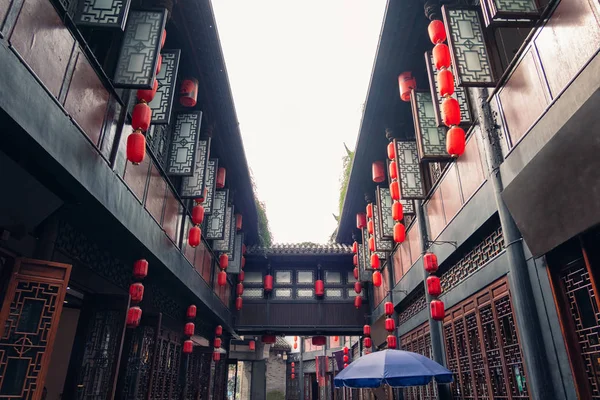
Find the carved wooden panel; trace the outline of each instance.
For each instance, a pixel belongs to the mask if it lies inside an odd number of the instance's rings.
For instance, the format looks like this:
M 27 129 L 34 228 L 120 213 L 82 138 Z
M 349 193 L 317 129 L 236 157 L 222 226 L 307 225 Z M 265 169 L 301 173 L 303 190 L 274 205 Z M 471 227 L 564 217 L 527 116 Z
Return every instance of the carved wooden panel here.
M 401 195 L 401 198 L 405 200 L 424 199 L 426 196 L 423 178 L 417 150 L 417 146 L 415 141 L 404 141 L 394 140 L 396 151 L 396 162 L 398 170 Z
M 181 391 L 181 383 L 179 378 L 181 357 L 182 334 L 163 327 L 161 328 L 157 343 L 157 355 L 156 366 L 153 373 L 150 398 L 155 399 L 174 399 L 179 398 Z
M 383 239 L 393 238 L 393 233 L 395 222 L 392 217 L 392 206 L 393 202 L 391 197 L 389 188 L 377 187 L 377 208 L 379 212 L 376 217 L 380 218 L 379 226 L 381 231 L 380 234 Z
M 450 155 L 446 152 L 446 133 L 447 129 L 444 127 L 439 127 L 436 118 L 433 99 L 429 92 L 416 90 L 411 92 L 411 103 L 418 154 L 421 161 L 443 161 L 451 159 Z
M 536 0 L 481 0 L 480 4 L 482 9 L 484 19 L 486 26 L 510 23 L 509 27 L 514 25 L 526 21 L 530 23 L 539 18 L 540 14 L 538 10 L 538 5 Z
M 77 25 L 88 26 L 94 28 L 110 28 L 124 30 L 126 22 L 131 0 L 79 0 L 79 5 L 74 20 Z
M 178 114 L 173 129 L 171 147 L 169 153 L 169 160 L 167 172 L 170 175 L 192 176 L 194 173 L 197 154 L 197 149 L 202 117 L 202 111 Z
M 205 181 L 206 193 L 206 198 L 202 204 L 205 210 L 205 215 L 209 215 L 212 214 L 213 208 L 213 203 L 215 194 L 216 186 L 216 173 L 218 169 L 218 159 L 209 159 L 207 165 L 207 169 Z
M 225 215 L 224 226 L 223 232 L 224 232 L 223 238 L 219 240 L 214 240 L 212 247 L 214 252 L 220 252 L 229 253 L 232 249 L 232 241 L 231 243 L 232 235 L 236 232 L 232 232 L 232 227 L 235 231 L 235 221 L 234 210 L 233 206 L 227 206 Z
M 216 240 L 224 238 L 224 234 L 228 196 L 229 191 L 226 189 L 224 190 L 217 190 L 215 193 L 213 208 L 212 213 L 206 219 L 205 235 L 208 240 Z
M 207 165 L 210 153 L 210 148 L 211 138 L 206 138 L 208 139 L 199 140 L 196 148 L 195 165 L 192 176 L 182 176 L 180 196 L 183 198 L 196 198 L 203 197 L 206 180 Z
M 379 211 L 379 207 L 373 203 L 373 212 L 374 230 L 375 248 L 376 252 L 382 252 L 384 253 L 393 251 L 394 244 L 392 240 L 388 238 L 384 238 L 382 235 L 381 217 Z M 390 209 L 390 219 L 391 217 L 391 207 Z M 392 233 L 393 236 L 393 230 Z
M 359 246 L 357 255 L 358 255 L 359 280 L 363 282 L 368 282 L 372 281 L 372 273 L 365 268 L 370 268 L 370 253 L 368 247 L 368 237 L 369 237 L 367 229 L 363 227 L 362 232 L 362 242 Z
M 427 321 L 426 323 L 406 334 L 400 338 L 400 347 L 402 350 L 409 351 L 431 358 L 432 356 L 432 351 L 429 324 Z M 437 386 L 433 381 L 431 383 L 425 386 L 416 386 L 404 389 L 403 392 L 405 400 L 434 400 L 438 399 L 437 390 Z
M 158 81 L 158 88 L 153 100 L 148 104 L 152 110 L 152 125 L 159 124 L 170 124 L 173 101 L 176 95 L 176 86 L 181 50 L 164 50 L 161 52 L 162 58 L 162 66 L 160 71 L 156 77 Z
M 227 271 L 235 274 L 240 272 L 241 270 L 242 251 L 244 240 L 244 233 L 234 233 L 234 243 L 233 252 L 230 253 L 229 264 Z M 234 228 L 235 230 L 235 223 Z

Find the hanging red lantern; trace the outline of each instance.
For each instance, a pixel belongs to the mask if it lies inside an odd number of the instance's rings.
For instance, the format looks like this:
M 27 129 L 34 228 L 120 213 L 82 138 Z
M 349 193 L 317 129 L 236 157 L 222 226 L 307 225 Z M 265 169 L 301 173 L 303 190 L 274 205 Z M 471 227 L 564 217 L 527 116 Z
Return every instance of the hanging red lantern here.
M 239 311 L 242 309 L 243 303 L 243 298 L 238 296 L 235 302 L 236 310 Z
M 132 128 L 135 130 L 140 130 L 145 133 L 149 128 L 151 121 L 152 115 L 152 111 L 150 107 L 145 102 L 140 102 L 134 106 L 132 113 Z
M 163 30 L 161 38 L 161 50 L 164 46 L 166 41 L 166 30 Z
M 432 296 L 434 297 L 438 297 L 441 295 L 442 291 L 441 282 L 439 277 L 432 275 L 426 278 L 426 285 L 428 293 Z
M 397 166 L 395 161 L 391 161 L 388 168 L 389 170 L 389 175 L 392 180 L 398 179 L 398 173 Z
M 213 343 L 213 347 L 219 349 L 217 348 L 221 348 L 222 342 L 221 338 L 218 337 L 214 339 Z
M 352 250 L 354 254 L 355 252 L 355 255 L 358 251 L 358 244 L 355 240 L 352 246 Z
M 343 366 L 344 369 L 348 367 L 348 364 L 346 363 L 344 363 Z
M 387 348 L 390 349 L 396 349 L 397 347 L 397 339 L 395 335 L 391 335 L 387 336 Z
M 238 275 L 238 282 L 240 282 L 240 283 L 244 281 L 245 277 L 245 273 L 244 271 L 240 271 L 240 273 Z
M 402 221 L 404 217 L 403 212 L 403 206 L 401 202 L 397 201 L 395 201 L 392 206 L 392 217 L 394 221 Z
M 227 273 L 224 271 L 220 271 L 218 274 L 218 285 L 221 286 L 225 286 L 227 281 Z
M 358 266 L 358 256 L 356 253 L 353 257 L 353 264 L 354 266 Z
M 292 380 L 295 379 L 295 373 L 293 373 L 292 372 L 291 377 Z
M 410 98 L 412 90 L 416 89 L 416 81 L 411 72 L 403 72 L 398 76 L 398 80 L 401 100 L 406 102 L 410 101 Z
M 269 275 L 266 275 L 264 278 L 264 291 L 267 292 L 271 292 L 273 288 L 273 276 Z
M 355 292 L 358 294 L 360 294 L 362 290 L 362 286 L 361 282 L 355 282 L 354 287 Z
M 446 41 L 446 33 L 444 23 L 440 20 L 432 20 L 428 27 L 428 32 L 430 39 L 433 44 L 437 44 Z
M 274 335 L 263 335 L 261 340 L 262 340 L 263 343 L 268 344 L 274 344 L 276 341 L 276 336 Z
M 188 243 L 189 245 L 194 248 L 196 247 L 200 244 L 201 240 L 201 230 L 198 226 L 194 226 L 189 230 Z
M 372 346 L 372 339 L 369 337 L 365 337 L 363 341 L 363 347 L 370 349 Z
M 366 212 L 367 218 L 372 218 L 373 216 L 373 207 L 372 203 L 368 203 L 366 207 Z
M 367 223 L 366 214 L 364 213 L 358 213 L 356 214 L 357 222 L 357 229 L 363 229 L 366 227 Z
M 243 283 L 238 283 L 236 287 L 236 295 L 238 296 L 242 296 L 243 292 L 244 292 L 244 288 Z
M 296 343 L 294 343 L 293 348 L 296 349 L 298 348 L 298 344 Z
M 252 339 L 249 343 L 249 350 L 251 351 L 255 351 L 255 341 L 253 340 Z
M 438 300 L 432 300 L 430 304 L 430 311 L 432 319 L 436 320 L 437 321 L 441 321 L 444 319 L 445 315 L 444 303 L 442 301 Z
M 133 275 L 135 279 L 140 280 L 141 280 L 147 277 L 148 273 L 148 265 L 149 267 L 148 261 L 144 259 L 140 259 L 140 260 L 135 261 L 133 269 Z
M 127 146 L 126 153 L 128 161 L 129 161 L 135 165 L 139 164 L 144 160 L 145 156 L 146 148 L 146 142 L 145 137 L 140 130 L 136 130 L 128 136 L 127 141 Z
M 355 308 L 358 309 L 362 306 L 362 304 L 363 300 L 361 296 L 355 296 L 354 303 Z
M 380 272 L 379 271 L 375 271 L 372 276 L 373 284 L 376 287 L 380 287 L 382 284 L 382 276 Z
M 449 49 L 447 45 L 443 43 L 439 43 L 434 46 L 432 53 L 433 58 L 435 66 L 437 70 L 448 69 L 451 63 L 451 58 Z
M 392 302 L 385 302 L 384 306 L 384 310 L 386 315 L 390 316 L 392 315 L 394 311 L 394 307 Z
M 198 204 L 193 207 L 192 212 L 192 223 L 195 225 L 201 225 L 204 219 L 205 214 L 205 210 L 203 206 L 199 204 Z
M 220 337 L 222 335 L 223 331 L 223 329 L 221 325 L 217 325 L 215 329 L 215 336 Z
M 348 355 L 344 355 L 343 358 L 344 363 L 348 363 L 349 361 L 349 357 Z
M 374 269 L 379 269 L 380 267 L 380 259 L 378 254 L 372 254 L 371 257 L 371 267 Z
M 441 111 L 442 119 L 444 124 L 449 127 L 459 125 L 461 121 L 460 107 L 457 99 L 450 97 L 446 97 L 442 102 L 441 107 Z
M 433 253 L 429 253 L 429 252 L 424 254 L 423 259 L 424 268 L 427 272 L 431 274 L 435 273 L 438 269 L 438 265 L 437 256 Z
M 158 87 L 158 82 L 155 78 L 152 89 L 143 90 L 141 89 L 137 91 L 137 96 L 138 102 L 143 102 L 150 103 L 154 98 L 156 94 Z
M 396 156 L 395 146 L 394 145 L 393 141 L 387 145 L 387 153 L 389 160 L 395 160 Z
M 236 226 L 236 230 L 239 231 L 242 229 L 242 225 L 243 219 L 242 214 L 238 214 L 240 213 L 236 214 L 235 213 Z
M 162 54 L 159 54 L 156 69 L 156 75 L 158 75 L 159 74 L 162 67 L 162 61 L 163 59 Z
M 353 270 L 353 273 L 354 279 L 358 280 L 359 276 L 358 277 L 359 273 L 358 268 L 355 267 Z M 357 257 L 356 255 L 355 257 Z
M 141 321 L 142 313 L 142 311 L 140 307 L 135 306 L 130 308 L 129 307 L 126 320 L 126 324 L 127 328 L 132 329 L 138 327 Z
M 368 233 L 372 235 L 374 232 L 374 222 L 373 220 L 369 220 L 367 225 Z
M 447 153 L 453 157 L 457 157 L 462 155 L 464 153 L 466 145 L 466 136 L 464 131 L 461 127 L 454 126 L 447 131 L 446 138 L 446 145 Z
M 195 325 L 193 322 L 189 322 L 184 325 L 184 335 L 187 336 L 193 336 L 195 332 Z
M 379 183 L 383 182 L 386 178 L 385 173 L 385 169 L 384 162 L 382 161 L 376 161 L 372 163 L 372 178 L 374 182 Z
M 367 336 L 367 337 L 371 335 L 371 329 L 370 325 L 364 325 L 363 328 L 363 336 Z M 370 347 L 369 345 L 368 347 Z
M 370 237 L 368 241 L 369 250 L 372 252 L 376 251 L 375 250 L 375 241 L 374 237 Z
M 312 345 L 317 346 L 322 346 L 326 344 L 326 337 L 324 336 L 313 336 L 311 342 L 312 340 Z
M 180 90 L 180 104 L 186 107 L 193 107 L 197 104 L 198 86 L 198 80 L 194 78 L 189 78 L 191 79 L 186 79 L 182 82 Z
M 197 312 L 197 308 L 195 305 L 191 305 L 187 308 L 186 315 L 188 319 L 192 319 L 196 318 Z
M 244 269 L 246 262 L 246 260 L 244 256 L 242 256 L 241 261 L 241 269 Z
M 216 183 L 216 188 L 221 189 L 225 187 L 226 177 L 226 169 L 222 167 L 220 167 L 217 172 Z
M 222 253 L 219 257 L 219 266 L 221 270 L 223 270 L 227 269 L 229 260 L 228 254 Z
M 213 353 L 213 361 L 217 362 L 220 361 L 220 356 L 221 356 L 220 352 L 216 351 L 214 352 Z
M 129 292 L 131 298 L 131 302 L 134 303 L 138 303 L 142 301 L 143 299 L 144 291 L 144 287 L 142 283 L 137 282 L 130 285 Z
M 348 355 L 349 353 L 349 349 L 346 345 L 343 349 L 343 353 L 344 355 Z
M 295 369 L 293 366 L 291 369 L 291 373 L 294 374 L 295 373 Z
M 385 323 L 385 330 L 389 332 L 393 332 L 395 329 L 395 323 L 394 319 L 390 318 L 386 318 Z
M 398 180 L 394 181 L 390 184 L 390 192 L 391 196 L 394 201 L 399 201 L 401 197 L 399 182 Z
M 324 294 L 324 284 L 323 280 L 316 280 L 315 283 L 315 295 L 318 297 L 322 297 Z
M 406 232 L 404 224 L 397 222 L 394 226 L 394 231 L 393 235 L 395 243 L 403 243 L 406 237 Z
M 450 96 L 454 94 L 455 88 L 454 81 L 454 77 L 451 71 L 447 69 L 443 69 L 437 73 L 437 80 L 438 92 L 441 97 L 445 97 Z
M 193 351 L 193 341 L 191 340 L 185 340 L 183 344 L 183 348 L 182 350 L 184 354 L 191 354 Z

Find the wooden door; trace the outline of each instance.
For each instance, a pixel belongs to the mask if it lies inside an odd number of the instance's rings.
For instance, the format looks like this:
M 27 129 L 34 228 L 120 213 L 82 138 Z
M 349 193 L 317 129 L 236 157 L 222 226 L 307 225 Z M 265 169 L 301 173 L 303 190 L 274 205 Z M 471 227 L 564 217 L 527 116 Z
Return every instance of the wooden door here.
M 18 399 L 39 400 L 42 395 L 45 377 L 50 360 L 55 337 L 71 270 L 71 265 L 17 257 L 0 312 L 0 397 L 11 400 Z

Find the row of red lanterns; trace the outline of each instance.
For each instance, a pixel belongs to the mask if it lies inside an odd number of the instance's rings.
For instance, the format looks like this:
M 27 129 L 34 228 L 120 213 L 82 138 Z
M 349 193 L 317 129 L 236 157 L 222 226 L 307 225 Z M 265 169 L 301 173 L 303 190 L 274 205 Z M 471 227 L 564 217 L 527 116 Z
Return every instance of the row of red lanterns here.
M 430 303 L 430 313 L 433 320 L 442 321 L 445 316 L 445 307 L 443 302 L 437 298 L 442 294 L 441 280 L 435 274 L 438 270 L 438 263 L 436 255 L 432 253 L 425 253 L 423 257 L 424 268 L 429 275 L 426 279 L 426 287 L 429 295 L 434 298 Z
M 298 336 L 294 336 L 294 341 L 293 348 L 296 349 L 298 348 Z
M 193 348 L 194 344 L 191 338 L 195 333 L 195 325 L 194 321 L 197 315 L 197 309 L 196 305 L 192 304 L 193 305 L 189 305 L 186 311 L 186 317 L 188 321 L 184 326 L 184 335 L 188 338 L 183 342 L 183 346 L 182 350 L 184 354 L 190 354 L 193 352 Z
M 346 345 L 343 349 L 343 361 L 344 363 L 343 368 L 345 369 L 348 365 L 350 360 L 349 359 L 349 349 Z
M 358 243 L 355 241 L 353 245 L 353 252 L 355 253 L 353 257 L 354 268 L 353 273 L 354 277 L 357 281 L 354 286 L 354 289 L 357 295 L 355 297 L 354 301 L 354 305 L 356 309 L 360 309 L 362 307 L 363 299 L 361 294 L 362 290 L 362 285 L 359 281 L 358 258 Z
M 290 377 L 292 380 L 295 379 L 295 362 L 291 362 L 291 372 Z
M 221 337 L 222 333 L 222 326 L 218 325 L 215 330 L 215 338 L 213 344 L 214 349 L 213 356 L 213 360 L 216 362 L 220 360 L 220 358 L 221 354 L 219 350 L 220 350 L 222 343 Z
M 370 325 L 364 325 L 363 328 L 363 345 L 365 353 L 365 354 L 369 354 L 371 352 L 372 344 L 371 333 L 371 329 Z
M 366 208 L 367 227 L 367 231 L 369 235 L 368 244 L 369 251 L 372 252 L 370 259 L 371 268 L 375 270 L 372 277 L 374 287 L 380 287 L 382 283 L 382 278 L 381 273 L 379 270 L 381 266 L 379 255 L 375 251 L 375 237 L 374 239 L 375 231 L 374 218 L 373 211 L 373 207 L 372 203 L 369 203 Z
M 129 288 L 129 292 L 131 299 L 131 303 L 135 304 L 134 306 L 129 308 L 127 313 L 126 324 L 127 328 L 134 329 L 140 325 L 142 314 L 142 310 L 139 306 L 139 303 L 143 300 L 144 292 L 144 287 L 141 281 L 147 277 L 148 271 L 148 261 L 144 259 L 141 259 L 134 262 L 133 269 L 133 279 L 138 282 L 132 283 Z
M 388 349 L 397 349 L 397 338 L 395 334 L 396 325 L 394 320 L 392 317 L 394 311 L 393 302 L 386 302 L 384 306 L 386 315 L 385 326 L 386 331 L 390 334 L 387 336 L 387 345 Z

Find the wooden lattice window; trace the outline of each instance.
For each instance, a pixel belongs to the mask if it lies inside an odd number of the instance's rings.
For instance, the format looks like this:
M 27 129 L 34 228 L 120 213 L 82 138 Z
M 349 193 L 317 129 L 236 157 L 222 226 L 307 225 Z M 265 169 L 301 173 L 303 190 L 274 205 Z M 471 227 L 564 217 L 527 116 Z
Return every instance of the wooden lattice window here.
M 424 355 L 430 359 L 432 356 L 431 341 L 429 323 L 427 322 L 404 335 L 400 339 L 401 349 Z M 430 385 L 425 386 L 405 388 L 403 392 L 404 394 L 404 400 L 433 400 L 437 399 L 437 386 L 433 383 L 428 384 Z

